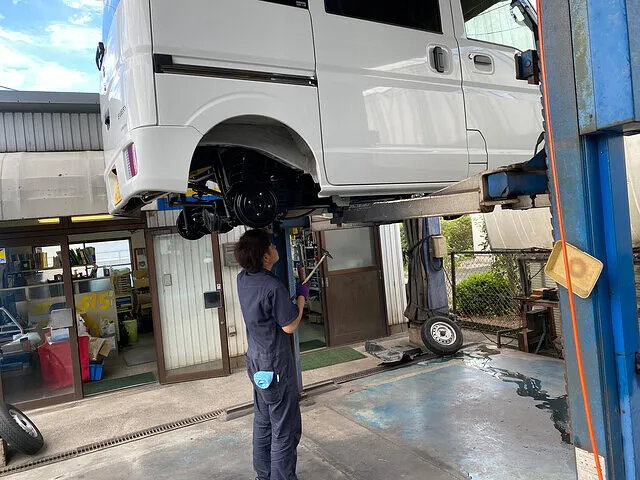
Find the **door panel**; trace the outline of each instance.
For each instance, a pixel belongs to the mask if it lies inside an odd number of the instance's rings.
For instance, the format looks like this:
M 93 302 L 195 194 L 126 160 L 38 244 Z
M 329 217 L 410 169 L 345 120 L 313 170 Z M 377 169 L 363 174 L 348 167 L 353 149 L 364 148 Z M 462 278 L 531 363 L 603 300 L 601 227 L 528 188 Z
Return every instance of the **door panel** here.
M 333 346 L 385 336 L 387 332 L 384 298 L 381 279 L 381 268 L 378 252 L 377 231 L 372 228 L 358 228 L 329 231 L 322 233 L 323 245 L 334 258 L 328 260 L 324 266 L 325 290 L 329 335 L 329 344 Z
M 205 292 L 215 292 L 220 290 L 215 277 L 214 262 L 211 236 L 206 236 L 197 241 L 189 241 L 173 233 L 153 235 L 153 243 L 158 299 L 164 369 L 165 378 L 214 372 L 223 370 L 225 353 L 222 347 L 221 328 L 221 320 L 217 308 L 209 308 L 205 301 Z
M 529 160 L 532 156 L 536 141 L 543 130 L 539 87 L 516 79 L 515 56 L 518 51 L 535 48 L 533 33 L 527 27 L 516 22 L 511 14 L 510 1 L 467 0 L 462 2 L 453 2 L 455 25 L 458 37 L 468 129 L 480 131 L 486 143 L 488 154 L 488 169 Z M 483 163 L 472 158 L 472 163 Z
M 330 346 L 350 343 L 386 336 L 386 329 L 384 323 L 380 321 L 383 317 L 383 307 L 379 289 L 378 273 L 377 269 L 368 271 L 330 276 L 328 291 L 330 296 L 328 303 L 328 314 L 330 319 Z
M 454 181 L 466 177 L 468 166 L 464 111 L 460 70 L 449 0 L 343 2 L 318 0 L 309 4 L 313 22 L 326 174 L 330 183 L 336 185 L 419 183 Z M 358 9 L 370 17 L 380 15 L 387 23 L 355 17 Z M 433 52 L 437 47 L 441 49 L 443 64 L 439 73 Z M 390 24 L 418 22 L 421 17 L 427 23 L 410 28 Z M 415 17 L 402 17 L 402 8 L 414 10 Z M 439 6 L 439 19 L 433 16 Z M 429 9 L 431 17 L 424 12 Z

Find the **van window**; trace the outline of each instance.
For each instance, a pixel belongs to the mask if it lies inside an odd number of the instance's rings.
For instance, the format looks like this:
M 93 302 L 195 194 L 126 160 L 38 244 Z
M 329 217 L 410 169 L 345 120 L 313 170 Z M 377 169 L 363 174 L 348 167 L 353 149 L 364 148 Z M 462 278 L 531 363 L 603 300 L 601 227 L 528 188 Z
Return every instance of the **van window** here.
M 327 13 L 387 24 L 438 33 L 442 33 L 442 29 L 439 5 L 439 0 L 325 0 L 325 8 Z
M 512 1 L 496 0 L 461 0 L 465 25 L 465 30 L 467 38 L 516 48 L 523 51 L 536 48 L 533 33 L 523 22 L 519 11 L 512 12 L 510 6 Z

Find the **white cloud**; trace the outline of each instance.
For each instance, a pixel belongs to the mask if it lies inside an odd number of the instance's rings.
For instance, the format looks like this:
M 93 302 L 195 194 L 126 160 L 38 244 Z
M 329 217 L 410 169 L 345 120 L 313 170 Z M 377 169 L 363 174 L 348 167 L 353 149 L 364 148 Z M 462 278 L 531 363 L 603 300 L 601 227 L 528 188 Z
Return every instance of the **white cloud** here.
M 2 61 L 0 65 L 0 85 L 20 90 L 72 91 L 97 92 L 99 83 L 97 76 L 70 68 L 65 67 L 54 61 L 47 61 L 21 51 L 20 44 L 12 41 L 6 37 L 0 37 L 0 57 Z
M 15 6 L 16 5 L 22 1 L 23 0 L 12 0 L 12 2 Z
M 54 48 L 63 49 L 66 51 L 93 51 L 100 40 L 101 36 L 101 32 L 98 28 L 93 28 L 77 25 L 54 24 L 49 26 L 46 30 L 49 35 L 48 41 L 48 45 Z
M 71 8 L 76 9 L 88 9 L 92 10 L 101 11 L 103 7 L 103 0 L 62 0 L 64 4 Z
M 84 25 L 91 22 L 93 20 L 94 16 L 92 12 L 88 12 L 81 15 L 82 14 L 76 14 L 69 18 L 69 22 L 75 25 Z
M 41 62 L 25 57 L 18 60 L 19 65 L 10 65 L 4 62 L 0 66 L 0 84 L 19 90 L 68 91 L 98 92 L 98 79 L 88 73 L 66 68 L 54 62 Z
M 21 42 L 31 44 L 35 43 L 31 36 L 21 32 L 8 30 L 0 28 L 0 39 L 4 39 L 8 40 L 12 42 Z

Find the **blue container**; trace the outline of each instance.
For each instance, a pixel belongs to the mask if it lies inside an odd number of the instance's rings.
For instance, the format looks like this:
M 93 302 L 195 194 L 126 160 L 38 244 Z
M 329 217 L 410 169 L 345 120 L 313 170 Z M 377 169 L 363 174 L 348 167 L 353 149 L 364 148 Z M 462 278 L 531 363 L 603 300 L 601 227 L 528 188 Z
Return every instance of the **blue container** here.
M 102 379 L 103 373 L 104 361 L 100 362 L 102 363 L 92 363 L 88 366 L 90 366 L 90 381 L 98 381 Z

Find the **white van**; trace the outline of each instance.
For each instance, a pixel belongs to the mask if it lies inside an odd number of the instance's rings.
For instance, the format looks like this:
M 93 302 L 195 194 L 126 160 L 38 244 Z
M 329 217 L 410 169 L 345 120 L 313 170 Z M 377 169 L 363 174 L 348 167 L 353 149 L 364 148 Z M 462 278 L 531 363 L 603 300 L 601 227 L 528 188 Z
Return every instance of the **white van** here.
M 225 231 L 236 225 L 264 226 L 292 211 L 343 205 L 374 197 L 401 198 L 414 193 L 430 193 L 485 169 L 528 160 L 543 129 L 539 88 L 516 78 L 515 53 L 535 48 L 533 32 L 523 23 L 521 12 L 502 0 L 185 0 L 105 0 L 104 42 L 99 45 L 95 60 L 101 72 L 101 105 L 104 124 L 106 176 L 111 214 L 128 215 L 159 196 L 182 193 L 178 200 L 188 206 L 178 225 L 184 236 L 196 238 L 211 230 Z

